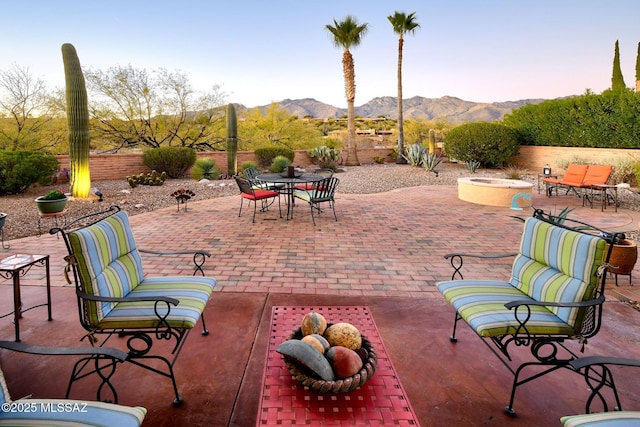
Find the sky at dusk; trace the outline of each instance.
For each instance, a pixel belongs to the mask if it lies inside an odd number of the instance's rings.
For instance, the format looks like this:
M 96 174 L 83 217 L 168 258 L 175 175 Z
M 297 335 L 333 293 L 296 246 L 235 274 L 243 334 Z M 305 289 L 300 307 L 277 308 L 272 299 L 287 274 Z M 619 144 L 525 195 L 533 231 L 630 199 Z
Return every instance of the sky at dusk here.
M 61 50 L 62 43 L 74 44 L 83 68 L 106 70 L 111 67 L 128 65 L 151 72 L 162 68 L 185 73 L 194 89 L 207 92 L 217 84 L 226 95 L 225 101 L 255 107 L 287 99 L 311 98 L 338 107 L 346 107 L 340 48 L 335 47 L 325 26 L 350 14 L 370 28 L 359 46 L 352 49 L 356 74 L 356 107 L 380 96 L 397 96 L 397 37 L 386 17 L 397 11 L 416 14 L 420 26 L 414 35 L 405 35 L 403 70 L 403 98 L 452 96 L 475 102 L 495 102 L 534 98 L 553 98 L 584 93 L 588 88 L 597 94 L 610 87 L 615 41 L 619 40 L 622 71 L 626 85 L 635 88 L 635 66 L 640 38 L 640 2 L 636 0 L 441 0 L 390 1 L 370 0 L 313 1 L 293 0 L 184 0 L 180 1 L 152 0 L 81 0 L 23 0 L 2 3 L 2 37 L 0 41 L 0 70 L 7 70 L 14 64 L 27 69 L 33 76 L 45 80 L 49 89 L 64 88 L 64 73 Z

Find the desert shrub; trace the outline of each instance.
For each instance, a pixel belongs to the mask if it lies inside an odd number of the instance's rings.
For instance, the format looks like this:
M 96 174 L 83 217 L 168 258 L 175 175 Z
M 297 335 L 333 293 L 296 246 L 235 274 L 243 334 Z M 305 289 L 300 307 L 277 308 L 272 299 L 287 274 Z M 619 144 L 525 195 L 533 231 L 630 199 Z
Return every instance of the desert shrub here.
M 154 170 L 148 174 L 142 173 L 132 176 L 128 176 L 125 178 L 131 188 L 135 188 L 139 185 L 158 186 L 162 186 L 166 180 L 167 176 L 166 171 L 159 174 Z
M 426 150 L 423 155 L 421 163 L 423 167 L 429 171 L 435 171 L 435 168 L 440 164 L 444 157 L 440 156 L 439 156 L 435 153 L 427 153 Z
M 193 149 L 186 147 L 161 147 L 145 151 L 143 154 L 143 164 L 153 170 L 164 172 L 171 178 L 179 178 L 183 176 L 187 170 L 195 164 L 196 160 L 196 153 Z
M 517 140 L 517 135 L 515 131 L 503 125 L 495 123 L 477 122 L 461 125 L 451 130 L 447 135 L 445 141 L 445 150 L 447 156 L 464 162 L 473 161 L 479 161 L 481 166 L 492 168 L 505 166 L 509 164 L 512 158 L 519 153 L 519 146 Z
M 257 162 L 251 161 L 244 161 L 240 166 L 239 171 L 241 172 L 248 168 L 254 168 L 258 169 L 258 165 Z
M 287 167 L 291 165 L 291 160 L 288 158 L 284 156 L 278 156 L 274 158 L 272 163 L 269 169 L 270 172 L 275 173 L 279 173 L 284 171 L 288 168 Z
M 385 162 L 385 158 L 381 156 L 374 156 L 372 159 L 373 162 L 377 164 L 384 164 Z
M 59 167 L 59 162 L 55 156 L 32 151 L 8 151 L 0 150 L 0 195 L 13 194 L 22 193 L 33 184 L 38 183 L 45 185 L 50 183 L 53 176 Z
M 191 171 L 193 179 L 198 180 L 206 179 L 211 180 L 217 180 L 220 175 L 220 170 L 217 166 L 214 160 L 207 158 L 200 158 L 202 159 L 197 159 Z
M 259 165 L 263 168 L 269 167 L 273 162 L 276 157 L 281 156 L 288 158 L 291 164 L 293 161 L 295 156 L 295 152 L 291 149 L 286 147 L 263 147 L 255 150 L 255 155 Z
M 516 166 L 510 166 L 504 169 L 504 171 L 507 179 L 512 179 L 519 180 L 526 176 L 528 172 L 526 169 L 522 169 Z
M 325 168 L 335 170 L 341 153 L 340 150 L 326 146 L 318 146 L 311 150 L 307 151 L 307 153 L 311 160 L 321 168 Z

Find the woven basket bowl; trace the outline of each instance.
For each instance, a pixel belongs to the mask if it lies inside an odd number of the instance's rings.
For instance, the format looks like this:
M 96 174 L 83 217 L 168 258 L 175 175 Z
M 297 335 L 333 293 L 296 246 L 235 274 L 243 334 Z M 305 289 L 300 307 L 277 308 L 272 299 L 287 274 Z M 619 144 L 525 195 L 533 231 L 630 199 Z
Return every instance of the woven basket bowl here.
M 287 359 L 284 360 L 285 365 L 293 377 L 304 386 L 315 391 L 325 393 L 341 393 L 353 390 L 365 384 L 373 375 L 376 369 L 378 360 L 376 351 L 370 341 L 364 336 L 362 336 L 362 346 L 367 352 L 367 357 L 363 362 L 363 367 L 359 372 L 350 377 L 333 381 L 326 381 L 310 376 L 297 364 Z M 301 329 L 299 328 L 292 332 L 287 339 L 302 339 Z

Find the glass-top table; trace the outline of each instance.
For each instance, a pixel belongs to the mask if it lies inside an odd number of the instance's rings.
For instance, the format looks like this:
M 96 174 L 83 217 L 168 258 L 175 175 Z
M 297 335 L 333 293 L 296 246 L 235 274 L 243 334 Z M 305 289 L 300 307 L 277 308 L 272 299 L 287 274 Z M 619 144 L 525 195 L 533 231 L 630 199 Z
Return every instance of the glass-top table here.
M 280 193 L 285 194 L 287 205 L 287 220 L 293 218 L 294 192 L 295 186 L 320 181 L 326 177 L 322 175 L 313 173 L 302 173 L 296 172 L 293 177 L 288 176 L 287 172 L 275 173 L 261 174 L 256 176 L 256 180 L 265 183 L 285 184 L 283 187 L 278 189 Z

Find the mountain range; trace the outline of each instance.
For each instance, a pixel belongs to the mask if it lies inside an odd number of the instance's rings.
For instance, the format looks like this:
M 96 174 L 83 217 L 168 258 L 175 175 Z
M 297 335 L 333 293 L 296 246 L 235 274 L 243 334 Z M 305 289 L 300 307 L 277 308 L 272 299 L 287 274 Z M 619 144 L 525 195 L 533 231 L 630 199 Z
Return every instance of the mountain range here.
M 447 96 L 436 98 L 428 98 L 416 96 L 403 100 L 404 119 L 416 119 L 420 118 L 428 120 L 439 119 L 445 119 L 451 123 L 473 122 L 482 121 L 490 122 L 503 119 L 504 115 L 527 104 L 538 104 L 546 99 L 527 99 L 523 100 L 488 103 L 480 103 L 463 100 L 455 97 Z M 309 98 L 294 100 L 286 99 L 276 103 L 293 115 L 301 118 L 305 117 L 322 118 L 337 118 L 346 116 L 347 112 L 346 108 L 338 108 Z M 386 117 L 392 119 L 397 119 L 397 98 L 389 96 L 375 98 L 364 104 L 354 108 L 356 116 L 368 118 Z M 265 109 L 269 106 L 261 106 L 260 109 Z

